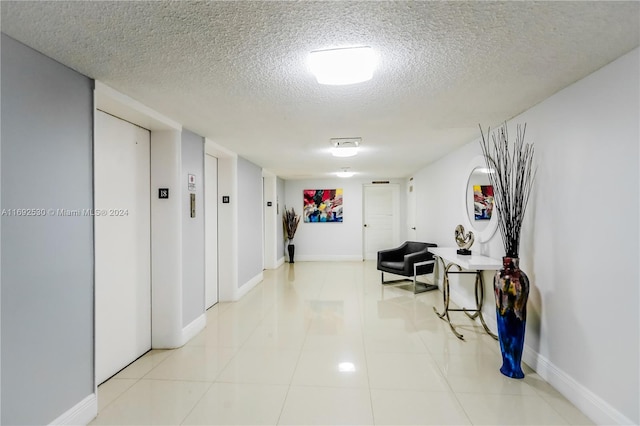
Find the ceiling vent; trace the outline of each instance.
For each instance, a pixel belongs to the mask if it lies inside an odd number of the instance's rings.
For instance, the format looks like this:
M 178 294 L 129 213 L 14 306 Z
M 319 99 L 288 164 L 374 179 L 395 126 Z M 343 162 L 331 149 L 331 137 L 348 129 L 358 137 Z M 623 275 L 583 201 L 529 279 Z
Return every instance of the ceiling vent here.
M 330 139 L 332 147 L 332 155 L 336 157 L 349 157 L 354 156 L 358 153 L 358 149 L 362 140 L 361 138 L 334 138 Z
M 344 167 L 340 171 L 336 173 L 337 176 L 343 178 L 347 178 L 351 177 L 355 175 L 355 172 L 351 171 L 349 167 Z

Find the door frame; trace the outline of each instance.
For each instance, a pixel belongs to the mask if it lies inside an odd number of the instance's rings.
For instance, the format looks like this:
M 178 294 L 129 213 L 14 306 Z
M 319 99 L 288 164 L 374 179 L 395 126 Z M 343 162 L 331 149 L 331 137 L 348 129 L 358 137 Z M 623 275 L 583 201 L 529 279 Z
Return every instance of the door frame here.
M 408 180 L 406 192 L 406 200 L 407 210 L 406 215 L 407 219 L 406 224 L 407 239 L 411 241 L 417 241 L 417 200 L 415 188 L 415 178 L 411 176 Z
M 204 152 L 204 190 L 205 224 L 205 311 L 218 303 L 220 298 L 219 279 L 219 240 L 218 235 L 219 231 L 218 186 L 218 158 L 210 153 Z M 212 253 L 208 253 L 213 249 L 213 242 L 210 238 L 209 231 L 211 228 L 215 228 L 215 261 L 216 265 L 215 272 L 215 301 L 210 305 L 210 295 L 208 291 L 209 285 L 209 279 L 212 274 L 208 266 L 210 261 L 209 256 Z M 208 197 L 209 191 L 208 186 L 212 170 L 207 167 L 208 156 L 215 160 L 215 192 L 213 201 Z M 215 223 L 210 223 L 208 208 L 215 208 Z

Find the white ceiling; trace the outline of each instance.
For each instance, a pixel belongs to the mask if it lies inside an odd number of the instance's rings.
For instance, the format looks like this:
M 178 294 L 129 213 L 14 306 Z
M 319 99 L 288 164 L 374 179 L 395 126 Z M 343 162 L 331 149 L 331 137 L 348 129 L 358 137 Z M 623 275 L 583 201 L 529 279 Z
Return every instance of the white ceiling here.
M 346 165 L 367 179 L 405 177 L 479 136 L 478 124 L 493 126 L 514 116 L 640 45 L 640 2 L 628 2 L 309 2 L 244 1 L 240 2 L 148 2 L 134 1 L 24 2 L 2 1 L 1 31 L 84 74 L 105 83 L 284 178 L 328 177 Z M 311 50 L 367 44 L 378 51 L 381 61 L 372 81 L 350 86 L 319 86 L 308 71 L 305 58 Z M 362 152 L 355 158 L 339 159 L 329 156 L 329 138 L 362 136 Z

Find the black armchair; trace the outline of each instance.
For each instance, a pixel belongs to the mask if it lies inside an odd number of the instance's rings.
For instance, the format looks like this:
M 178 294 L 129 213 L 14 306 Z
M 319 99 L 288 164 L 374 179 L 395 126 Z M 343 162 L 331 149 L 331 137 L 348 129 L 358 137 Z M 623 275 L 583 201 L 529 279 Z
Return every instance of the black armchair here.
M 381 284 L 393 284 L 405 281 L 412 281 L 407 278 L 396 280 L 384 281 L 384 272 L 407 277 L 412 277 L 413 286 L 405 285 L 400 287 L 408 289 L 412 289 L 415 293 L 420 293 L 438 288 L 436 284 L 421 282 L 417 281 L 417 275 L 423 275 L 432 273 L 435 265 L 435 260 L 432 254 L 428 250 L 429 247 L 437 247 L 437 244 L 408 241 L 396 248 L 379 251 L 377 257 L 377 269 L 381 271 Z

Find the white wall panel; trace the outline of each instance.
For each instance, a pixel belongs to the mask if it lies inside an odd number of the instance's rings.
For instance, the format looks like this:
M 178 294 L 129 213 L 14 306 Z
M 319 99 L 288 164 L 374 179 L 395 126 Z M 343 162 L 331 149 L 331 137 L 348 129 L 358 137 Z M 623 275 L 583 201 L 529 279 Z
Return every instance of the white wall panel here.
M 640 420 L 639 406 L 639 348 L 640 322 L 638 316 L 639 290 L 639 190 L 640 90 L 638 76 L 640 72 L 640 55 L 637 49 L 558 93 L 508 122 L 515 129 L 515 123 L 527 123 L 527 140 L 535 144 L 538 173 L 523 230 L 520 252 L 521 266 L 531 279 L 525 351 L 525 360 L 583 411 L 599 424 L 638 424 Z M 437 244 L 453 247 L 453 230 L 464 214 L 460 198 L 464 195 L 460 177 L 469 171 L 464 168 L 480 150 L 477 139 L 417 173 L 418 189 L 419 233 L 433 235 Z M 499 258 L 504 254 L 498 231 L 485 248 L 487 255 Z M 485 293 L 489 297 L 484 310 L 487 318 L 496 318 L 489 281 Z M 452 284 L 452 293 L 457 290 L 458 302 L 473 296 Z

